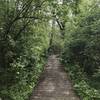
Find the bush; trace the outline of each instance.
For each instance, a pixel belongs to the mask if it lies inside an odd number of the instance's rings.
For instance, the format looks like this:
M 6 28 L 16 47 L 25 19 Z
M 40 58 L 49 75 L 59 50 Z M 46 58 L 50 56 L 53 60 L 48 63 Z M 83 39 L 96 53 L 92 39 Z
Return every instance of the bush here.
M 99 82 L 100 76 L 100 72 L 99 74 L 100 66 L 100 46 L 100 26 L 100 10 L 96 9 L 98 10 L 92 11 L 90 13 L 86 13 L 83 17 L 81 16 L 82 17 L 77 16 L 76 23 L 77 26 L 69 26 L 73 28 L 72 29 L 68 31 L 68 37 L 72 37 L 70 39 L 70 40 L 67 39 L 67 35 L 66 33 L 65 43 L 64 50 L 62 54 L 62 61 L 65 65 L 65 66 L 69 73 L 73 81 L 74 81 L 75 89 L 82 98 L 82 100 L 99 100 L 100 98 L 100 91 L 99 87 L 100 81 Z M 94 84 L 97 83 L 97 86 Z M 67 31 L 65 32 L 67 33 Z M 70 36 L 69 35 L 70 33 Z M 99 80 L 96 80 L 97 79 Z M 97 87 L 99 88 L 96 88 Z

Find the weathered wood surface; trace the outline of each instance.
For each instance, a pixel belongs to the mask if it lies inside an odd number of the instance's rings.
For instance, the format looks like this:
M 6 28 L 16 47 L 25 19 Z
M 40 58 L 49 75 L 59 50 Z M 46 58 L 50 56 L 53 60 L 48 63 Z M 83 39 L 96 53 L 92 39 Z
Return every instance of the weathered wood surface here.
M 64 69 L 60 63 L 59 60 L 60 59 L 55 56 L 57 55 L 53 55 L 49 57 L 48 62 L 48 63 L 42 76 L 41 79 L 40 83 L 38 85 L 33 92 L 30 100 L 79 100 L 79 99 L 74 92 L 73 89 L 72 85 L 69 79 L 67 74 L 64 70 Z

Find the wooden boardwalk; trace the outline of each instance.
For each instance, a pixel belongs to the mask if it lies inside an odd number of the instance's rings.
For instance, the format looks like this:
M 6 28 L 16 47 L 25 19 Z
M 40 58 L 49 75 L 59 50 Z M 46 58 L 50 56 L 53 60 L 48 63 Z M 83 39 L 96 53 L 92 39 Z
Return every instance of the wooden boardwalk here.
M 42 76 L 41 79 L 40 83 L 38 85 L 33 92 L 31 97 L 30 100 L 79 100 L 79 99 L 74 92 L 73 89 L 72 85 L 68 77 L 68 76 L 64 70 L 64 69 L 60 63 L 59 60 L 60 59 L 55 56 L 57 55 L 53 55 L 49 57 L 48 62 L 48 63 Z

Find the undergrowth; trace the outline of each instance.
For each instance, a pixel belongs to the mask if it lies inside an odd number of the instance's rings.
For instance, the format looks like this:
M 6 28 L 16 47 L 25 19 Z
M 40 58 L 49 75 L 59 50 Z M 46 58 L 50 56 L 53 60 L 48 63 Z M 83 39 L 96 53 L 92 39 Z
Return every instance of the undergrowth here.
M 46 61 L 41 61 L 43 62 L 39 63 L 35 66 L 34 70 L 31 71 L 30 75 L 27 75 L 26 77 L 28 78 L 24 78 L 25 76 L 23 76 L 22 80 L 21 80 L 17 83 L 14 85 L 7 87 L 3 87 L 2 91 L 0 91 L 0 96 L 2 99 L 0 100 L 28 100 L 31 95 L 32 91 L 38 82 L 38 80 L 44 68 L 43 66 L 44 66 Z M 26 73 L 26 72 L 27 71 L 23 72 Z
M 81 66 L 69 64 L 64 62 L 65 61 L 62 61 L 65 67 L 65 69 L 69 74 L 72 80 L 73 84 L 73 86 L 76 92 L 80 98 L 82 100 L 100 100 L 100 91 L 99 91 L 93 87 L 92 88 L 89 84 L 89 80 L 86 75 L 85 72 L 83 72 L 81 68 L 79 67 Z

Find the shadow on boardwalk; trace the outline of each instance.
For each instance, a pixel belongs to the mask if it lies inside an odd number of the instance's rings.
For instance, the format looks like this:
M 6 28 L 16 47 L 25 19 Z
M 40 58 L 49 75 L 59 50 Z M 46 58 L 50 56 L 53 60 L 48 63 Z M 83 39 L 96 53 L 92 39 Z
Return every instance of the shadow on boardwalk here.
M 68 76 L 61 65 L 59 61 L 59 58 L 56 57 L 56 55 L 53 55 L 49 57 L 47 67 L 46 67 L 42 77 L 41 76 L 41 80 L 39 84 L 35 89 L 33 92 L 31 97 L 30 100 L 79 100 L 79 99 L 75 94 L 73 90 L 72 85 L 68 78 Z

